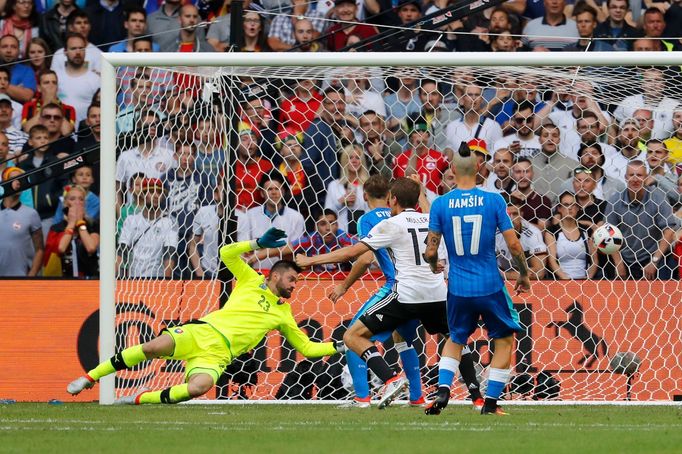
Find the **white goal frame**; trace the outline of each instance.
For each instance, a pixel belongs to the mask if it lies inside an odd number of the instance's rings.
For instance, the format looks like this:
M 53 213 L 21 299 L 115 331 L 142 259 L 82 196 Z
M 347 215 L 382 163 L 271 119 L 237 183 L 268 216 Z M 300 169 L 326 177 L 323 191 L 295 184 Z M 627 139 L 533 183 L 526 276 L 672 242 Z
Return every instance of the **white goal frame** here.
M 115 202 L 116 130 L 116 68 L 122 66 L 168 67 L 177 66 L 181 67 L 282 66 L 401 66 L 405 67 L 440 66 L 445 67 L 468 66 L 617 66 L 621 65 L 682 66 L 682 52 L 550 52 L 506 53 L 381 53 L 204 53 L 200 54 L 170 53 L 103 53 L 101 65 L 101 141 L 100 166 L 101 170 L 100 191 L 100 282 L 99 357 L 102 362 L 115 354 L 115 297 L 116 279 L 115 268 L 116 250 L 115 241 L 116 225 Z M 115 396 L 114 374 L 101 379 L 99 399 L 100 404 L 112 404 Z M 630 402 L 635 405 L 652 404 L 644 402 Z M 611 404 L 600 400 L 599 404 Z

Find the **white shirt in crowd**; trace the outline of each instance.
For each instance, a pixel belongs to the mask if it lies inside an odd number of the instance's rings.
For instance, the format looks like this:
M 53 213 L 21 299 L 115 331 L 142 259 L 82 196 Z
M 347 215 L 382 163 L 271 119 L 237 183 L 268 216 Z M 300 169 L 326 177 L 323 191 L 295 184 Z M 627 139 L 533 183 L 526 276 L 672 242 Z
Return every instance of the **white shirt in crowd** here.
M 102 51 L 93 44 L 92 43 L 88 43 L 85 50 L 85 60 L 88 64 L 88 69 L 89 69 L 97 73 L 101 73 L 101 59 Z M 64 48 L 59 48 L 54 54 L 52 58 L 51 70 L 56 71 L 61 68 L 64 69 L 66 62 L 66 58 Z M 61 78 L 60 83 L 61 85 Z
M 510 134 L 497 141 L 494 145 L 493 152 L 502 148 L 508 148 L 513 142 L 517 141 L 520 143 L 521 149 L 516 155 L 518 157 L 533 157 L 541 151 L 541 145 L 539 141 L 539 137 L 533 134 L 530 139 L 526 140 L 523 139 L 516 134 Z
M 165 248 L 176 249 L 178 244 L 178 230 L 172 219 L 168 217 L 162 217 L 155 220 L 149 220 L 139 213 L 127 217 L 121 229 L 120 244 L 132 247 L 128 264 L 128 276 L 133 277 L 164 277 L 163 253 Z
M 101 83 L 99 74 L 89 70 L 81 75 L 77 76 L 72 76 L 67 73 L 64 65 L 55 69 L 59 83 L 59 89 L 58 96 L 61 101 L 74 107 L 76 114 L 76 126 L 87 117 L 87 108 L 91 105 L 93 96 L 100 87 Z
M 201 206 L 194 217 L 193 226 L 193 235 L 202 237 L 203 250 L 200 259 L 200 265 L 204 271 L 213 275 L 217 275 L 218 269 L 219 224 L 220 220 L 217 213 L 217 205 Z
M 587 264 L 588 254 L 586 240 L 582 231 L 580 238 L 574 241 L 567 238 L 563 232 L 559 232 L 556 239 L 557 256 L 561 269 L 572 279 L 585 279 L 587 276 Z
M 525 220 L 522 220 L 522 230 L 520 236 L 520 241 L 523 249 L 527 257 L 535 255 L 547 254 L 547 248 L 540 230 Z M 501 233 L 497 233 L 496 238 L 496 250 L 498 265 L 504 272 L 514 270 L 513 262 L 511 254 Z
M 491 156 L 496 149 L 491 149 L 497 142 L 503 138 L 502 130 L 499 123 L 489 118 L 483 117 L 483 123 L 480 124 L 480 131 L 476 134 L 479 127 L 479 123 L 470 128 L 462 119 L 456 120 L 447 125 L 446 129 L 446 133 L 450 146 L 453 150 L 457 150 L 462 142 L 468 142 L 474 138 L 478 138 L 484 140 Z
M 145 174 L 149 178 L 160 178 L 169 170 L 174 167 L 176 163 L 171 149 L 156 145 L 148 156 L 142 156 L 138 147 L 133 148 L 123 152 L 118 159 L 116 169 L 116 181 L 126 185 L 131 177 L 136 173 L 140 172 Z
M 349 185 L 351 191 L 355 192 L 356 200 L 351 208 L 339 202 L 340 198 L 347 194 L 346 186 L 338 180 L 332 180 L 327 187 L 327 192 L 325 202 L 325 207 L 334 210 L 337 214 L 337 223 L 338 227 L 348 233 L 349 215 L 351 211 L 369 211 L 369 207 L 364 200 L 363 193 L 363 185 Z
M 673 112 L 679 104 L 676 100 L 665 97 L 656 106 L 646 105 L 643 94 L 639 94 L 626 97 L 619 105 L 614 112 L 614 117 L 619 123 L 624 120 L 633 117 L 635 111 L 641 108 L 652 109 L 652 117 L 654 121 L 651 138 L 663 140 L 669 138 L 674 132 L 672 121 Z

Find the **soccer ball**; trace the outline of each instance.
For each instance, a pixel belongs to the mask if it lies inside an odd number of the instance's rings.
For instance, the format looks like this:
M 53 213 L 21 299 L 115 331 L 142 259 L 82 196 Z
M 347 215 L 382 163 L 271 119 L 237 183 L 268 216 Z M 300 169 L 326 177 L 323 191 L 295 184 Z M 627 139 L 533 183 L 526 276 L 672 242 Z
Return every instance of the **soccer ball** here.
M 611 224 L 604 224 L 595 231 L 592 237 L 592 240 L 597 250 L 605 254 L 612 254 L 618 251 L 621 247 L 623 243 L 623 236 L 621 231 L 615 226 Z
M 618 352 L 610 359 L 610 368 L 615 373 L 629 375 L 636 373 L 641 363 L 641 359 L 633 352 Z

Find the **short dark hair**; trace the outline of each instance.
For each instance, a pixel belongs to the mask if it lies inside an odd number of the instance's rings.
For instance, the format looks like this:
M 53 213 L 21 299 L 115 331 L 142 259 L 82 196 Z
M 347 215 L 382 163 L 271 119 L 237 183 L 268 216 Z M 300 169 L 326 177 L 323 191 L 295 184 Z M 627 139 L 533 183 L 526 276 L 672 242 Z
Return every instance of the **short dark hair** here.
M 582 112 L 580 118 L 579 117 L 577 121 L 579 121 L 583 119 L 592 118 L 599 120 L 599 117 L 593 111 L 589 110 L 586 110 Z
M 283 187 L 285 184 L 285 180 L 281 173 L 277 170 L 273 170 L 272 172 L 266 173 L 262 175 L 259 181 L 259 189 L 263 189 L 266 183 L 270 181 L 278 181 Z
M 142 179 L 146 178 L 146 174 L 143 172 L 136 172 L 128 179 L 127 184 L 128 189 L 132 188 L 135 180 L 139 178 L 143 178 Z
M 575 7 L 573 11 L 573 17 L 577 17 L 577 15 L 585 13 L 588 13 L 592 15 L 595 20 L 597 20 L 598 16 L 598 12 L 591 6 L 588 4 L 584 2 L 578 2 Z
M 153 41 L 151 37 L 147 36 L 142 36 L 140 37 L 134 38 L 132 42 L 132 48 L 134 49 L 136 43 L 141 42 L 145 42 L 149 43 L 150 47 L 154 48 L 153 47 Z
M 85 11 L 77 8 L 69 14 L 66 21 L 66 25 L 67 29 L 73 25 L 76 19 L 80 18 L 84 18 L 90 21 L 89 17 Z
M 48 75 L 53 75 L 58 79 L 57 73 L 54 71 L 50 69 L 46 69 L 46 70 L 41 71 L 38 77 L 38 82 L 40 82 L 41 81 L 43 76 Z
M 324 97 L 327 97 L 329 94 L 334 93 L 341 95 L 339 96 L 344 96 L 344 100 L 345 99 L 345 95 L 344 94 L 343 89 L 332 86 L 328 86 L 323 92 Z
M 9 80 L 11 77 L 11 73 L 8 67 L 4 66 L 0 66 L 0 72 L 5 73 Z
M 665 150 L 668 151 L 668 149 L 666 145 L 662 140 L 653 138 L 654 139 L 649 139 L 646 143 L 646 145 L 647 149 L 650 145 L 654 144 L 658 144 L 662 145 Z
M 77 38 L 83 40 L 87 45 L 87 38 L 80 34 L 75 32 L 67 32 L 64 41 L 65 49 L 70 39 Z
M 420 184 L 409 178 L 401 177 L 393 181 L 390 186 L 390 192 L 392 196 L 396 198 L 397 203 L 404 208 L 413 208 L 417 205 L 421 190 Z
M 595 142 L 590 144 L 585 143 L 581 143 L 577 155 L 578 159 L 580 160 L 585 150 L 589 148 L 593 148 L 597 150 L 601 156 L 600 161 L 598 164 L 601 168 L 605 163 L 605 157 L 602 148 L 600 144 Z
M 517 113 L 524 110 L 531 110 L 531 112 L 535 113 L 535 108 L 534 104 L 530 101 L 529 100 L 525 100 L 517 104 L 516 108 L 514 109 L 514 113 Z
M 532 168 L 532 162 L 528 157 L 522 156 L 516 156 L 512 165 L 512 166 L 521 163 L 528 163 Z
M 389 189 L 389 182 L 387 178 L 382 175 L 377 173 L 377 174 L 372 175 L 367 179 L 363 185 L 363 189 L 369 198 L 376 199 L 380 199 L 384 198 L 388 195 Z
M 302 269 L 294 262 L 289 260 L 279 260 L 271 267 L 270 271 L 270 275 L 276 272 L 280 273 L 284 272 L 288 270 L 293 270 L 298 273 L 302 273 Z
M 53 103 L 52 102 L 42 106 L 41 111 L 41 112 L 45 110 L 46 109 L 56 109 L 61 111 L 59 112 L 63 112 L 61 106 L 57 105 L 59 104 Z
M 146 9 L 142 7 L 137 5 L 129 5 L 124 11 L 124 20 L 128 21 L 131 15 L 136 13 L 141 14 L 145 17 L 145 20 L 147 18 L 147 14 Z
M 39 124 L 35 124 L 37 125 L 32 126 L 29 131 L 29 137 L 31 137 L 35 134 L 39 133 L 43 133 L 47 134 L 49 133 L 48 128 L 43 125 Z
M 90 105 L 89 105 L 86 113 L 86 117 L 90 113 L 91 109 L 96 108 L 101 108 L 100 104 L 98 103 L 94 103 Z
M 334 216 L 334 218 L 338 220 L 338 213 L 332 209 L 328 208 L 324 208 L 326 209 L 320 210 L 315 214 L 315 219 L 317 222 L 320 218 L 328 216 Z
M 662 16 L 664 16 L 664 14 L 661 10 L 653 6 L 646 9 L 643 14 L 643 17 L 648 15 L 655 14 L 659 14 Z

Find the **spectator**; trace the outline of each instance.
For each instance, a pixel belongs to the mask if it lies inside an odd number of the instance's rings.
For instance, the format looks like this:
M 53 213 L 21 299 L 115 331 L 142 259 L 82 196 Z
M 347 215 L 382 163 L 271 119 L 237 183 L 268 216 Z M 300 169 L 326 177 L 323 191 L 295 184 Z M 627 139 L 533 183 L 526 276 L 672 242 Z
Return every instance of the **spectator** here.
M 522 215 L 525 220 L 544 229 L 545 222 L 551 217 L 551 203 L 548 197 L 543 194 L 538 193 L 533 187 L 534 175 L 534 171 L 532 163 L 528 158 L 521 157 L 516 159 L 511 169 L 512 176 L 515 186 L 510 195 L 511 202 L 521 210 Z
M 443 96 L 438 87 L 438 85 L 435 81 L 427 79 L 422 79 L 419 93 L 422 106 L 421 113 L 421 117 L 425 119 L 432 133 L 434 149 L 435 148 L 448 154 L 449 141 L 446 132 L 447 126 L 454 121 L 462 117 L 461 113 L 443 104 Z
M 370 175 L 380 173 L 390 180 L 392 173 L 393 163 L 396 156 L 402 153 L 402 148 L 399 143 L 390 138 L 391 135 L 387 132 L 384 119 L 373 110 L 367 110 L 359 117 L 359 129 L 362 136 L 362 145 L 368 165 L 368 170 Z
M 603 222 L 607 204 L 607 201 L 599 198 L 594 195 L 597 188 L 597 182 L 594 177 L 594 173 L 591 170 L 584 167 L 578 167 L 573 171 L 572 186 L 572 191 L 575 195 L 575 199 L 579 209 L 577 219 L 580 226 L 592 232 Z
M 646 153 L 639 148 L 640 138 L 640 130 L 639 123 L 634 117 L 621 122 L 619 131 L 614 145 L 617 151 L 616 153 L 609 156 L 604 167 L 604 171 L 607 175 L 625 182 L 625 174 L 627 165 L 634 160 L 645 160 Z
M 7 112 L 10 116 L 10 122 L 13 127 L 21 127 L 21 111 L 23 107 L 21 103 L 17 103 L 10 98 L 7 92 L 10 84 L 10 73 L 8 69 L 0 66 L 0 94 L 6 96 L 10 100 L 9 104 L 6 108 Z
M 664 16 L 664 12 L 653 6 L 648 8 L 647 8 L 643 16 L 642 27 L 643 34 L 645 38 L 650 38 L 659 39 L 659 43 L 664 47 L 666 51 L 672 51 L 679 50 L 679 44 L 676 45 L 674 41 L 661 39 L 663 37 L 666 24 Z
M 447 125 L 446 132 L 449 141 L 449 145 L 452 149 L 457 150 L 462 142 L 467 142 L 473 139 L 482 139 L 487 144 L 494 144 L 502 138 L 502 130 L 499 124 L 490 118 L 483 116 L 484 111 L 482 93 L 482 87 L 476 84 L 470 84 L 465 87 L 462 95 L 459 100 L 460 110 L 465 114 L 462 118 Z
M 284 179 L 278 172 L 274 171 L 269 174 L 264 175 L 259 182 L 260 189 L 265 200 L 264 205 L 251 207 L 243 217 L 239 219 L 238 232 L 238 241 L 244 241 L 251 238 L 258 238 L 270 228 L 275 227 L 286 232 L 288 241 L 301 237 L 305 231 L 305 220 L 300 213 L 286 206 L 284 202 Z M 275 263 L 275 259 L 270 258 L 253 262 L 257 269 L 268 269 Z
M 334 0 L 334 14 L 338 21 L 332 25 L 326 30 L 327 37 L 327 49 L 333 52 L 337 52 L 344 48 L 347 44 L 348 37 L 352 34 L 357 36 L 362 40 L 373 36 L 378 33 L 377 29 L 372 25 L 361 23 L 356 25 L 348 26 L 350 22 L 355 23 L 361 22 L 357 15 L 358 8 L 355 0 Z
M 15 36 L 19 41 L 20 57 L 25 58 L 28 54 L 28 47 L 32 38 L 39 36 L 39 27 L 38 29 L 39 16 L 35 8 L 32 0 L 8 0 L 5 4 L 3 15 L 4 19 L 0 20 L 0 33 L 2 36 L 9 35 Z
M 607 0 L 608 18 L 597 26 L 594 32 L 594 38 L 599 39 L 605 45 L 611 46 L 613 51 L 627 51 L 631 49 L 631 44 L 628 38 L 635 38 L 640 35 L 639 31 L 635 28 L 627 23 L 626 18 L 629 9 L 628 0 Z
M 513 155 L 509 149 L 505 148 L 500 148 L 493 154 L 493 172 L 486 180 L 484 187 L 489 190 L 500 193 L 508 202 L 509 198 L 509 193 L 514 189 L 514 182 L 510 172 L 514 161 Z
M 130 82 L 131 97 L 130 102 L 122 105 L 116 118 L 116 129 L 118 134 L 131 132 L 136 128 L 139 118 L 143 111 L 150 110 L 155 111 L 160 117 L 164 117 L 158 110 L 149 106 L 153 103 L 152 95 L 153 85 L 146 72 L 139 72 Z
M 312 22 L 307 19 L 299 19 L 294 26 L 294 37 L 295 41 L 291 51 L 302 52 L 322 52 L 326 50 L 323 44 L 319 41 L 313 41 L 314 37 L 315 29 Z
M 280 105 L 280 114 L 279 118 L 282 128 L 291 128 L 297 131 L 305 131 L 310 125 L 315 118 L 322 104 L 322 97 L 312 79 L 298 79 L 294 86 L 294 95 L 283 100 Z
M 555 209 L 557 218 L 557 222 L 549 226 L 544 233 L 544 238 L 548 251 L 548 270 L 553 273 L 555 279 L 562 280 L 575 280 L 593 278 L 597 272 L 598 260 L 596 248 L 590 238 L 590 232 L 582 227 L 577 220 L 579 209 L 575 196 L 569 192 L 564 192 L 558 198 L 559 202 Z
M 664 193 L 658 188 L 647 187 L 645 184 L 648 174 L 645 163 L 639 160 L 634 160 L 628 164 L 625 177 L 627 185 L 626 190 L 610 199 L 606 212 L 606 221 L 620 228 L 624 238 L 623 247 L 614 256 L 619 277 L 629 279 L 671 279 L 673 266 L 669 263 L 669 248 L 672 244 L 678 224 Z
M 56 208 L 58 204 L 63 181 L 58 178 L 47 178 L 46 180 L 36 185 L 31 188 L 31 193 L 33 197 L 33 206 L 40 216 L 43 234 L 46 235 L 51 227 Z M 41 168 L 47 169 L 53 163 L 58 159 L 53 155 L 48 153 L 48 129 L 41 125 L 35 125 L 30 131 L 28 143 L 31 150 L 22 161 L 19 166 L 23 171 L 27 172 Z M 51 176 L 49 174 L 43 176 L 43 178 Z
M 126 186 L 127 192 L 125 199 L 131 201 L 126 203 L 121 207 L 119 215 L 117 219 L 117 240 L 120 235 L 125 220 L 129 215 L 140 213 L 144 205 L 145 194 L 142 188 L 142 185 L 146 177 L 145 177 L 144 173 L 139 172 L 132 175 Z
M 214 186 L 212 202 L 199 208 L 194 218 L 192 229 L 193 234 L 188 246 L 188 254 L 194 275 L 194 277 L 200 278 L 213 279 L 218 275 L 219 254 L 218 249 L 219 245 L 223 242 L 220 232 L 220 222 L 225 216 L 221 190 L 219 186 Z
M 564 11 L 566 3 L 565 0 L 544 0 L 545 13 L 542 18 L 538 17 L 529 21 L 523 29 L 523 40 L 526 45 L 535 50 L 545 49 L 550 50 L 562 50 L 580 37 L 575 21 L 566 17 Z
M 532 157 L 538 154 L 542 148 L 539 139 L 535 134 L 534 127 L 535 120 L 534 107 L 530 101 L 525 100 L 518 104 L 514 113 L 509 123 L 511 132 L 495 143 L 494 149 L 507 148 L 513 153 L 515 157 Z
M 345 91 L 347 106 L 346 110 L 351 114 L 358 117 L 367 110 L 372 110 L 383 117 L 387 116 L 384 101 L 381 95 L 370 87 L 370 81 L 365 78 L 357 77 L 344 80 Z
M 535 178 L 533 182 L 534 189 L 541 194 L 549 196 L 552 200 L 556 200 L 561 192 L 561 186 L 566 179 L 571 177 L 573 170 L 578 166 L 578 162 L 572 159 L 566 157 L 559 152 L 561 137 L 559 128 L 551 123 L 545 123 L 540 132 L 539 140 L 541 147 L 541 151 L 531 159 L 535 173 Z
M 71 175 L 70 180 L 71 186 L 79 186 L 85 189 L 87 192 L 85 199 L 85 215 L 89 218 L 95 220 L 99 220 L 100 212 L 100 202 L 99 198 L 92 190 L 95 181 L 94 178 L 93 165 L 86 164 L 75 170 Z M 63 202 L 62 198 L 59 198 L 52 224 L 56 224 L 64 219 Z
M 605 155 L 612 155 L 618 152 L 615 147 L 606 143 L 600 143 L 599 138 L 604 128 L 604 123 L 601 122 L 598 117 L 592 110 L 582 112 L 581 117 L 576 122 L 576 133 L 567 129 L 566 139 L 568 143 L 560 150 L 568 157 L 574 159 L 578 159 L 578 151 L 584 144 L 588 145 L 598 143 Z
M 61 135 L 66 136 L 70 135 L 74 130 L 76 119 L 76 112 L 73 106 L 61 102 L 58 96 L 58 78 L 56 72 L 47 70 L 39 76 L 38 87 L 38 91 L 35 98 L 24 105 L 21 116 L 23 130 L 27 132 L 34 126 L 40 123 L 40 118 L 42 106 L 50 104 L 54 104 L 60 106 L 62 111 L 63 117 L 60 127 L 60 131 Z
M 276 140 L 276 133 L 273 128 L 272 105 L 272 101 L 262 92 L 261 88 L 254 85 L 246 87 L 246 93 L 244 99 L 240 102 L 241 108 L 241 122 L 252 129 L 256 137 L 256 140 L 262 156 L 278 164 L 276 161 L 277 155 L 274 148 L 274 144 Z
M 138 278 L 168 278 L 172 277 L 174 266 L 173 258 L 178 244 L 178 235 L 177 228 L 171 218 L 164 215 L 163 206 L 166 192 L 162 182 L 156 178 L 146 178 L 142 183 L 142 190 L 144 194 L 144 205 L 139 213 L 129 215 L 122 226 L 117 254 L 116 265 L 119 277 Z
M 664 20 L 665 18 L 666 26 L 663 35 L 667 37 L 674 37 L 679 36 L 680 32 L 682 29 L 682 9 L 681 0 L 673 0 L 665 13 Z
M 74 141 L 68 136 L 62 134 L 62 125 L 64 118 L 61 107 L 53 103 L 42 106 L 39 124 L 46 128 L 48 133 L 48 153 L 60 159 L 68 156 L 73 153 L 75 145 Z
M 377 26 L 378 29 L 386 29 L 381 27 L 382 25 L 395 26 L 400 26 L 402 23 L 401 19 L 398 15 L 397 6 L 403 3 L 402 1 L 376 0 L 364 0 L 364 6 L 368 15 L 367 19 L 367 23 Z
M 85 49 L 86 41 L 81 35 L 68 33 L 66 40 L 66 65 L 61 68 L 55 69 L 63 96 L 63 101 L 73 106 L 76 112 L 76 121 L 79 122 L 87 116 L 87 109 L 91 103 L 94 94 L 99 89 L 100 83 L 99 75 L 89 69 L 85 61 Z
M 413 23 L 419 20 L 422 16 L 422 9 L 421 0 L 399 0 L 395 7 L 399 21 L 396 25 L 401 26 L 408 27 Z M 405 42 L 396 40 L 393 46 L 389 47 L 390 50 L 406 51 L 411 52 L 415 51 L 426 52 L 430 51 L 428 44 L 434 36 L 429 33 L 419 33 Z M 446 51 L 448 51 L 447 46 L 442 40 L 438 44 L 442 44 Z
M 342 151 L 340 156 L 341 174 L 340 178 L 331 182 L 327 188 L 325 208 L 333 210 L 338 216 L 338 228 L 352 235 L 357 235 L 358 219 L 369 209 L 364 198 L 363 186 L 369 175 L 364 152 L 360 146 L 356 144 L 346 146 Z
M 183 2 L 180 0 L 165 0 L 160 8 L 149 15 L 148 20 L 148 33 L 161 50 L 168 49 L 175 51 L 177 50 L 178 28 L 180 28 L 179 21 L 180 11 Z M 204 28 L 197 28 L 196 33 L 197 39 L 203 39 L 205 35 Z
M 512 204 L 507 207 L 507 212 L 518 235 L 527 260 L 530 278 L 539 280 L 543 278 L 545 274 L 545 263 L 547 256 L 547 248 L 543 240 L 543 236 L 540 230 L 521 217 L 519 207 Z M 498 266 L 504 274 L 506 279 L 511 280 L 517 279 L 519 274 L 511 255 L 502 236 L 502 234 L 498 232 L 496 236 L 496 250 Z
M 266 38 L 265 30 L 266 26 L 264 22 L 264 19 L 259 13 L 250 11 L 244 14 L 243 27 L 243 32 L 240 36 L 240 40 L 237 44 L 238 49 L 243 52 L 267 52 L 271 51 Z
M 256 205 L 261 205 L 265 200 L 262 193 L 259 188 L 259 181 L 274 168 L 272 163 L 261 155 L 258 145 L 256 134 L 246 123 L 240 123 L 239 128 L 239 142 L 236 154 L 237 159 L 235 163 L 235 169 L 236 215 L 239 223 L 240 217 L 245 214 L 248 209 Z
M 667 148 L 671 152 L 668 159 L 671 164 L 678 167 L 678 174 L 682 174 L 682 110 L 678 109 L 673 112 L 672 125 L 673 123 L 673 134 L 668 138 L 664 142 Z
M 28 55 L 29 61 L 28 63 L 34 73 L 36 83 L 39 83 L 39 76 L 44 72 L 50 70 L 52 60 L 51 49 L 43 39 L 38 37 L 36 37 L 31 39 L 28 49 Z
M 33 72 L 30 67 L 23 63 L 19 63 L 19 40 L 13 35 L 5 35 L 0 38 L 0 64 L 9 70 L 11 75 L 9 87 L 7 87 L 6 94 L 15 101 L 22 104 L 29 101 L 34 95 L 36 88 L 36 81 Z
M 44 251 L 43 235 L 39 215 L 35 210 L 22 204 L 20 200 L 20 193 L 8 195 L 3 198 L 0 207 L 0 276 L 17 277 L 27 276 L 32 277 L 36 276 L 40 270 Z M 2 172 L 2 181 L 6 181 L 21 175 L 24 171 L 16 167 L 6 167 Z M 11 184 L 17 190 L 19 181 L 15 181 Z
M 223 148 L 221 136 L 216 121 L 213 117 L 199 118 L 194 133 L 194 142 L 197 148 L 197 154 L 195 162 L 196 169 L 207 176 L 212 187 L 219 184 L 223 172 L 226 159 L 226 154 Z
M 357 241 L 355 237 L 345 232 L 339 225 L 337 221 L 337 213 L 329 208 L 319 211 L 315 217 L 315 232 L 311 234 L 306 234 L 277 249 L 260 249 L 250 258 L 249 263 L 254 263 L 265 258 L 274 256 L 291 257 L 299 253 L 311 256 L 330 252 L 356 243 Z M 311 269 L 315 272 L 323 272 L 350 271 L 352 265 L 349 261 L 325 265 L 315 266 Z
M 303 133 L 290 129 L 281 132 L 278 136 L 275 146 L 280 156 L 277 168 L 280 173 L 284 178 L 288 191 L 288 195 L 286 198 L 287 205 L 299 212 L 306 218 L 308 218 L 310 208 L 317 204 L 316 188 L 311 183 L 311 178 L 307 173 L 301 162 L 303 138 Z
M 565 47 L 563 51 L 576 51 L 580 52 L 591 51 L 603 51 L 610 50 L 608 45 L 604 46 L 602 41 L 593 41 L 594 32 L 598 24 L 598 11 L 586 3 L 580 3 L 573 12 L 579 37 L 577 41 Z
M 538 114 L 538 119 L 532 124 L 533 128 L 541 124 L 540 117 L 545 117 L 544 112 L 548 112 L 549 108 L 545 109 L 546 105 L 538 93 L 536 81 L 531 78 L 525 78 L 518 83 L 513 77 L 502 81 L 501 87 L 497 88 L 494 97 L 488 101 L 487 110 L 502 127 L 504 131 L 513 126 L 511 123 L 511 118 L 517 111 L 520 104 L 526 102 L 531 104 L 533 112 Z
M 177 33 L 168 33 L 174 35 L 175 39 L 171 40 L 164 39 L 158 42 L 161 52 L 212 52 L 215 50 L 206 40 L 203 33 L 198 32 L 198 26 L 201 19 L 197 8 L 193 4 L 188 4 L 180 7 L 179 18 L 179 24 L 173 30 Z
M 677 182 L 678 177 L 668 164 L 669 151 L 661 140 L 651 139 L 646 144 L 647 149 L 646 160 L 647 166 L 649 170 L 649 178 L 645 181 L 645 185 L 657 187 L 665 193 L 668 201 L 672 207 L 677 207 L 682 201 Z
M 480 187 L 484 187 L 491 171 L 491 165 L 488 164 L 492 157 L 487 149 L 487 145 L 483 139 L 472 139 L 467 142 L 467 145 L 471 151 L 473 151 L 477 159 L 479 167 L 479 170 L 477 174 L 477 185 Z
M 58 49 L 64 47 L 64 40 L 67 30 L 66 24 L 69 15 L 78 8 L 73 0 L 58 0 L 50 10 L 41 15 L 40 20 L 40 35 L 47 43 L 50 49 Z M 47 52 L 48 56 L 51 53 Z
M 6 136 L 9 141 L 10 151 L 11 155 L 15 155 L 20 160 L 19 156 L 28 138 L 24 132 L 14 126 L 14 105 L 16 104 L 6 93 L 0 93 L 0 129 Z M 0 86 L 6 81 L 6 72 L 0 67 Z
M 126 38 L 126 32 L 123 25 L 125 18 L 124 10 L 125 6 L 124 0 L 101 0 L 103 1 L 90 3 L 86 8 L 86 12 L 93 26 L 88 37 L 96 46 L 106 45 L 123 40 Z
M 15 167 L 15 162 L 11 159 L 9 159 L 9 142 L 6 133 L 0 132 L 0 182 L 4 181 L 3 175 L 5 170 L 11 167 Z M 20 201 L 22 205 L 33 208 L 33 199 L 30 188 L 20 193 Z
M 44 264 L 44 276 L 64 276 L 80 278 L 95 278 L 99 277 L 98 252 L 100 240 L 98 220 L 87 216 L 85 210 L 85 199 L 88 191 L 81 186 L 75 185 L 66 187 L 64 194 L 64 214 L 62 219 L 51 227 L 47 237 Z
M 109 52 L 133 52 L 133 44 L 136 39 L 145 35 L 147 23 L 147 13 L 144 8 L 136 6 L 130 6 L 124 12 L 124 20 L 123 25 L 126 31 L 127 39 L 111 45 L 109 48 Z M 152 43 L 152 47 L 151 51 L 156 52 L 160 51 L 160 47 L 156 43 Z
M 386 120 L 386 125 L 389 131 L 397 132 L 409 113 L 421 111 L 422 107 L 417 84 L 417 80 L 408 73 L 404 77 L 394 78 L 394 83 L 398 85 L 396 90 L 384 98 L 387 115 Z
M 69 33 L 76 33 L 80 35 L 84 38 L 86 43 L 85 50 L 85 61 L 89 70 L 99 73 L 101 66 L 101 59 L 102 51 L 94 44 L 88 41 L 92 27 L 87 13 L 77 8 L 68 16 L 66 26 L 67 32 L 64 37 L 64 47 L 66 44 L 66 38 Z M 56 50 L 52 58 L 51 69 L 55 71 L 62 69 L 66 66 L 66 58 L 65 47 Z
M 579 160 L 580 166 L 590 171 L 591 176 L 595 180 L 596 186 L 593 192 L 594 196 L 601 200 L 609 200 L 614 194 L 622 192 L 625 188 L 624 182 L 618 179 L 605 174 L 603 166 L 607 163 L 602 148 L 602 144 L 594 143 L 590 145 L 586 144 L 581 145 L 577 155 Z M 570 191 L 573 186 L 572 180 L 568 179 L 561 187 L 561 192 Z
M 552 111 L 548 114 L 547 118 L 561 129 L 563 135 L 562 142 L 565 142 L 561 151 L 570 158 L 577 159 L 575 154 L 580 144 L 580 140 L 577 136 L 578 123 L 581 119 L 594 118 L 598 126 L 592 128 L 593 139 L 588 141 L 582 140 L 586 143 L 592 143 L 606 131 L 606 127 L 610 124 L 611 120 L 609 113 L 601 109 L 600 105 L 595 101 L 593 83 L 579 81 L 575 83 L 574 87 L 566 102 L 571 106 L 565 110 L 559 107 L 556 103 Z
M 663 50 L 662 45 L 660 40 L 653 39 L 649 38 L 640 38 L 632 41 L 632 50 L 636 52 L 658 52 Z
M 665 139 L 673 132 L 672 113 L 680 104 L 677 100 L 665 96 L 665 92 L 667 88 L 667 78 L 670 78 L 664 72 L 657 68 L 650 67 L 641 70 L 642 82 L 642 93 L 629 96 L 624 99 L 618 106 L 614 112 L 614 116 L 617 121 L 621 122 L 626 119 L 634 117 L 635 111 L 646 107 L 654 109 L 654 127 L 652 133 L 652 137 L 658 139 Z
M 269 48 L 277 52 L 288 51 L 295 45 L 296 41 L 294 30 L 297 23 L 301 20 L 305 20 L 310 22 L 312 26 L 312 36 L 306 39 L 312 46 L 312 41 L 318 38 L 325 27 L 324 15 L 316 10 L 316 5 L 302 0 L 291 0 L 292 10 L 290 15 L 276 15 L 271 23 L 267 40 Z M 300 18 L 305 17 L 305 19 Z
M 522 45 L 520 41 L 508 31 L 504 30 L 500 31 L 491 29 L 491 33 L 489 34 L 490 46 L 492 52 L 517 52 Z
M 220 9 L 209 13 L 207 18 L 205 12 L 200 3 L 198 3 L 202 17 L 211 22 L 210 26 L 206 34 L 206 40 L 216 51 L 221 52 L 228 51 L 230 42 L 231 32 L 231 0 L 223 0 L 222 5 L 217 2 L 212 2 L 213 5 L 220 4 Z M 244 3 L 244 9 L 249 9 L 250 1 Z

